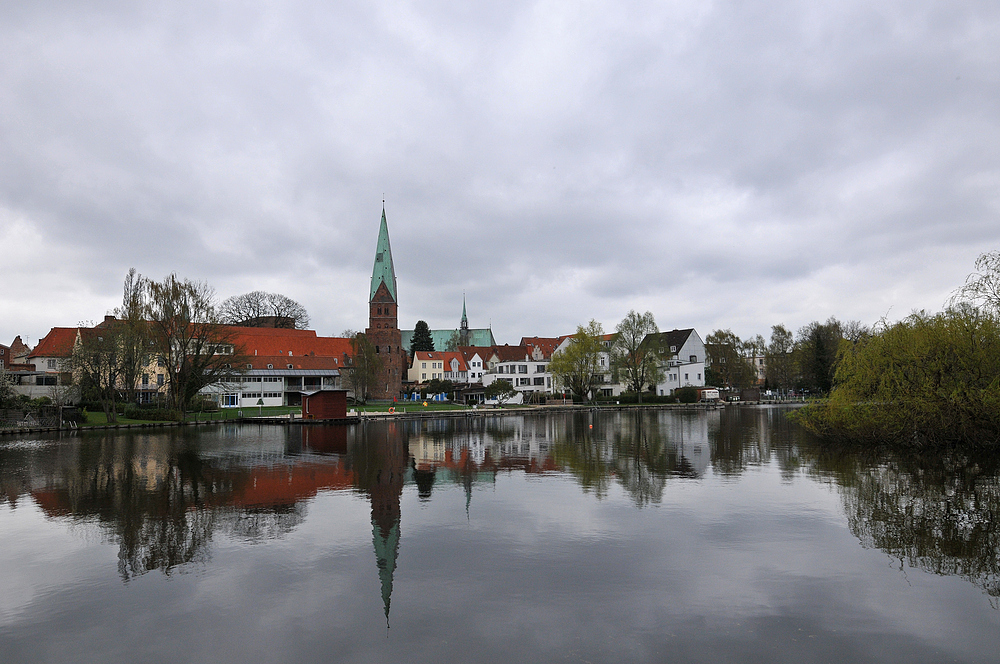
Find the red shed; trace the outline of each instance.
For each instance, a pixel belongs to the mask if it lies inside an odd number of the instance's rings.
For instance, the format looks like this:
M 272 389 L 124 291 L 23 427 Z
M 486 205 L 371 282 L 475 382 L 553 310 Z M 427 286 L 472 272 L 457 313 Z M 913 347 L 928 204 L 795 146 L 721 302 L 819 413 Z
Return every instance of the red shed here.
M 323 391 L 302 392 L 302 419 L 344 419 L 347 414 L 347 390 L 321 390 Z

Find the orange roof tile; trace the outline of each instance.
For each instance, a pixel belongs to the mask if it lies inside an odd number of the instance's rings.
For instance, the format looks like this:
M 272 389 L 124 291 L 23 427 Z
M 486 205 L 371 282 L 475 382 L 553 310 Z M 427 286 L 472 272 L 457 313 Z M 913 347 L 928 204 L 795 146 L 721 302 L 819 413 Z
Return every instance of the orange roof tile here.
M 72 354 L 77 334 L 78 328 L 61 328 L 53 327 L 50 331 L 44 338 L 39 341 L 35 348 L 28 356 L 29 358 L 38 357 L 68 357 Z

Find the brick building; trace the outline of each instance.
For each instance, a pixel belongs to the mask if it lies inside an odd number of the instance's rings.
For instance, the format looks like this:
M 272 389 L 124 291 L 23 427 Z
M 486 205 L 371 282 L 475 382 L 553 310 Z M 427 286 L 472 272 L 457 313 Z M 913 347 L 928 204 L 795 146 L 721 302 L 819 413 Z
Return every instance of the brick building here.
M 369 308 L 369 326 L 364 333 L 375 348 L 381 360 L 382 367 L 379 375 L 371 389 L 371 396 L 376 399 L 394 399 L 401 394 L 403 376 L 407 366 L 398 323 L 398 304 L 396 282 L 384 207 L 383 209 L 371 281 Z

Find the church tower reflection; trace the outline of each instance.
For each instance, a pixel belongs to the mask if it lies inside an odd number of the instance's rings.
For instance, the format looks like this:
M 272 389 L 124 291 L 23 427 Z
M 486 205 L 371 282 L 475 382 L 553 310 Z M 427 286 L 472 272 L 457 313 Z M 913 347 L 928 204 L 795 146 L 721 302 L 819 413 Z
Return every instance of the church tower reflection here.
M 367 439 L 354 459 L 358 488 L 369 496 L 371 503 L 371 516 L 373 536 L 373 544 L 381 587 L 381 594 L 388 628 L 393 580 L 398 555 L 400 535 L 401 499 L 409 457 L 405 438 L 398 432 L 395 422 L 368 426 Z

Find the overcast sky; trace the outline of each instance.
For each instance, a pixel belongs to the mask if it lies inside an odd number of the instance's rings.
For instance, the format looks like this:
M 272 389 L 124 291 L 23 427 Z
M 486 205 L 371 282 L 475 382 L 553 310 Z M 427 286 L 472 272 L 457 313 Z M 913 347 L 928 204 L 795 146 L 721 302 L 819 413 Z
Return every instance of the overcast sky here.
M 594 317 L 610 331 L 630 309 L 653 311 L 660 328 L 695 327 L 702 335 L 726 327 L 746 338 L 781 322 L 793 330 L 813 320 L 901 318 L 914 309 L 939 310 L 982 252 L 1000 248 L 1000 3 L 981 1 L 695 2 L 488 2 L 60 2 L 0 0 L 0 244 L 4 255 L 0 299 L 0 344 L 19 334 L 32 345 L 52 327 L 99 319 L 119 303 L 128 268 L 158 280 L 171 273 L 211 284 L 221 298 L 259 289 L 282 293 L 304 304 L 322 336 L 367 326 L 367 294 L 384 195 L 398 283 L 400 327 L 425 319 L 433 328 L 457 326 L 465 293 L 472 327 L 492 326 L 499 343 L 567 333 Z

